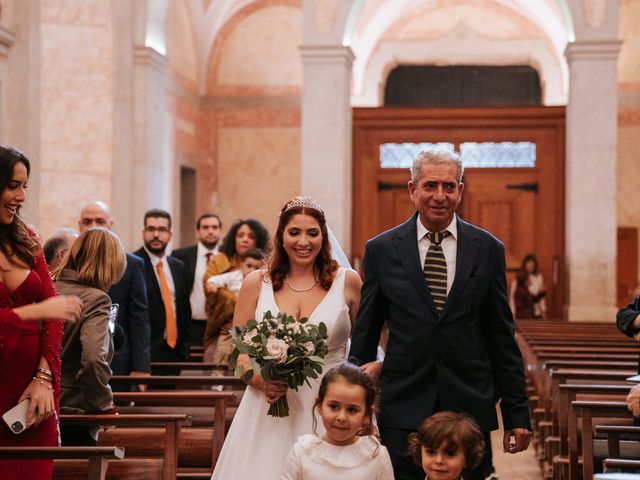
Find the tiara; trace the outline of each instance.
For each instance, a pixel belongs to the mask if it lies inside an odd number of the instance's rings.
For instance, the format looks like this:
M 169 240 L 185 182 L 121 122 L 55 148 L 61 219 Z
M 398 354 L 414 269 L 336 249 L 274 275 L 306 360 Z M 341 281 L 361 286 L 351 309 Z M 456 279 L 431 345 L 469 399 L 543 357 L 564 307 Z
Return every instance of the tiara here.
M 287 203 L 283 211 L 283 213 L 288 211 L 294 208 L 306 208 L 313 209 L 319 212 L 324 216 L 324 212 L 320 206 L 315 200 L 310 197 L 306 196 L 299 196 L 294 198 L 293 198 L 291 202 Z

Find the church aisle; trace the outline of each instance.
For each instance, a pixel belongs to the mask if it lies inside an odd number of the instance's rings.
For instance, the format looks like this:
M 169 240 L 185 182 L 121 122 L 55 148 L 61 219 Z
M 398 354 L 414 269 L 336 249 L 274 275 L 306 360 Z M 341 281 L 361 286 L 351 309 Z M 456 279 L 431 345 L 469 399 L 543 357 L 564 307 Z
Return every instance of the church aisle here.
M 526 451 L 514 455 L 504 453 L 502 447 L 503 430 L 502 429 L 502 422 L 500 422 L 500 429 L 491 433 L 491 440 L 493 452 L 493 463 L 500 480 L 542 480 L 542 475 L 541 470 L 535 456 L 534 448 L 531 444 Z M 498 417 L 500 420 L 499 409 L 498 411 Z

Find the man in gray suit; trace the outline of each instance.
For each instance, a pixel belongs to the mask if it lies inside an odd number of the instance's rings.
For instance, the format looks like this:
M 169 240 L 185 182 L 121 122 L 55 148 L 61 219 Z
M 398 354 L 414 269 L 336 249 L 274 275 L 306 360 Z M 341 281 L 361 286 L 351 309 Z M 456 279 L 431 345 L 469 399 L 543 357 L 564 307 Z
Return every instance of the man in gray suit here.
M 530 439 L 530 424 L 522 359 L 514 338 L 513 322 L 506 291 L 504 245 L 489 233 L 458 218 L 454 213 L 463 196 L 462 164 L 456 152 L 438 149 L 422 152 L 414 162 L 407 188 L 417 211 L 404 223 L 367 241 L 364 261 L 365 273 L 360 306 L 350 352 L 372 374 L 381 374 L 381 393 L 378 423 L 383 443 L 389 448 L 396 480 L 423 480 L 424 474 L 412 461 L 407 448 L 407 437 L 426 418 L 438 411 L 449 410 L 466 412 L 475 418 L 489 442 L 489 432 L 498 428 L 495 406 L 496 398 L 501 399 L 501 409 L 504 425 L 504 450 L 511 453 L 527 449 Z M 375 362 L 380 333 L 386 321 L 390 329 L 384 363 Z M 483 479 L 491 458 L 485 458 L 482 465 L 464 479 Z

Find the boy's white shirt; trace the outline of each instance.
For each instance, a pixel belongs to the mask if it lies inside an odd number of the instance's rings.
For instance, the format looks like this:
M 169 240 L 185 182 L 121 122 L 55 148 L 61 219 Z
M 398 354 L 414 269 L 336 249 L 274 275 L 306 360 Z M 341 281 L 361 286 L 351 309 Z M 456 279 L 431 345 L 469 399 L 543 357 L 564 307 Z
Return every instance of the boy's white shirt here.
M 207 281 L 208 284 L 212 284 L 222 288 L 226 288 L 237 296 L 239 293 L 244 277 L 240 270 L 234 270 L 236 271 L 227 272 L 222 274 L 211 276 Z

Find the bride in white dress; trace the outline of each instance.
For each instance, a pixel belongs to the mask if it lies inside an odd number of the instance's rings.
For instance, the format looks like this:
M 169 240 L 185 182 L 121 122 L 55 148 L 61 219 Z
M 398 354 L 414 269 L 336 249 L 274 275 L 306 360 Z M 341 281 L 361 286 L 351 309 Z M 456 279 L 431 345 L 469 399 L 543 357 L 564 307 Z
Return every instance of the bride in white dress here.
M 323 372 L 344 361 L 347 354 L 347 344 L 360 300 L 361 279 L 353 270 L 338 267 L 332 257 L 324 212 L 314 200 L 308 197 L 296 197 L 286 204 L 281 211 L 268 271 L 261 270 L 247 276 L 241 288 L 234 315 L 234 325 L 244 326 L 250 319 L 261 319 L 265 311 L 269 310 L 274 314 L 282 312 L 300 317 L 307 317 L 313 325 L 324 321 L 328 330 L 328 353 L 325 358 Z M 320 381 L 311 379 L 311 388 L 305 384 L 296 393 L 281 382 L 267 382 L 256 372 L 249 383 L 234 418 L 212 476 L 212 480 L 279 480 L 285 460 L 298 437 L 312 432 L 312 412 Z M 278 418 L 267 415 L 268 407 L 282 396 L 286 394 L 290 410 L 289 417 Z M 238 363 L 248 367 L 247 359 L 240 357 Z

